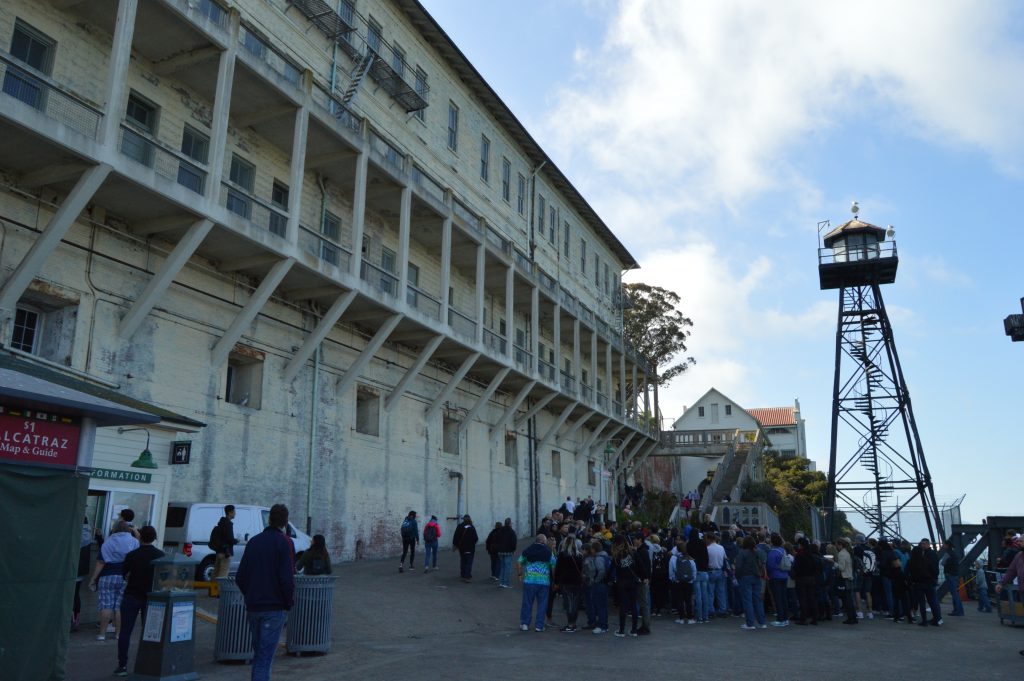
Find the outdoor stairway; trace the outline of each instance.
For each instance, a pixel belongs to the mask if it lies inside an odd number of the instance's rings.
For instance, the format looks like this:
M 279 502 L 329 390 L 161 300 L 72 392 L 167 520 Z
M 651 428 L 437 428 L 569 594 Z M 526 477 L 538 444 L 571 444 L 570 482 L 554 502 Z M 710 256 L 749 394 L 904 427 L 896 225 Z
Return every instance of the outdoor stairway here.
M 717 488 L 717 492 L 713 501 L 723 501 L 730 495 L 733 488 L 737 483 L 740 477 L 743 468 L 747 461 L 750 447 L 745 445 L 741 445 L 736 448 L 735 454 L 728 468 L 723 474 L 723 477 Z M 741 501 L 738 499 L 732 499 L 732 501 Z

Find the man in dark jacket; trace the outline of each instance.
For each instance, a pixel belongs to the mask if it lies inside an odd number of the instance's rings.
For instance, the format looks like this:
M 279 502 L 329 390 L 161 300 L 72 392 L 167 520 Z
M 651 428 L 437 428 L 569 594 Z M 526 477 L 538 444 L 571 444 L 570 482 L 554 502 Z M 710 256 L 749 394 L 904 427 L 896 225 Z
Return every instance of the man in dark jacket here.
M 650 596 L 650 582 L 652 574 L 652 562 L 651 555 L 645 544 L 642 533 L 633 534 L 633 546 L 636 558 L 636 564 L 635 573 L 638 579 L 637 601 L 640 612 L 641 625 L 637 633 L 641 635 L 649 635 L 651 619 Z
M 939 569 L 938 557 L 932 549 L 929 539 L 922 539 L 917 547 L 912 550 L 907 566 L 908 577 L 912 584 L 912 597 L 918 601 L 921 618 L 920 626 L 927 626 L 926 607 L 931 607 L 931 625 L 940 626 L 943 622 L 937 596 L 936 588 L 938 579 Z
M 228 577 L 230 564 L 233 553 L 233 548 L 238 542 L 234 534 L 232 521 L 235 516 L 235 507 L 229 504 L 224 507 L 224 515 L 218 522 L 211 534 L 210 548 L 214 550 L 216 555 L 213 577 Z
M 951 616 L 964 616 L 964 609 L 959 594 L 959 567 L 960 559 L 959 552 L 955 550 L 951 542 L 947 539 L 943 543 L 943 547 L 939 557 L 939 562 L 943 569 L 944 577 L 944 583 L 950 594 L 952 606 Z
M 472 568 L 476 545 L 478 541 L 478 535 L 470 517 L 467 513 L 455 531 L 453 537 L 453 547 L 460 555 L 460 573 L 464 582 L 469 583 L 472 577 Z
M 512 526 L 512 522 L 511 518 L 506 518 L 500 532 L 496 542 L 500 565 L 499 588 L 511 588 L 510 580 L 511 578 L 513 556 L 516 550 L 518 539 L 516 532 Z
M 696 565 L 697 572 L 694 583 L 694 609 L 699 623 L 708 621 L 712 606 L 711 601 L 712 597 L 709 578 L 709 556 L 706 543 L 697 528 L 692 528 L 687 544 L 687 552 L 694 561 Z
M 251 677 L 252 681 L 269 681 L 272 662 L 288 612 L 292 606 L 294 593 L 294 547 L 284 531 L 287 525 L 289 512 L 284 504 L 276 504 L 270 508 L 268 527 L 261 533 L 250 539 L 246 546 L 236 577 L 238 586 L 245 598 L 249 624 L 253 635 L 254 649 Z
M 146 525 L 139 530 L 140 547 L 128 553 L 124 560 L 123 568 L 126 584 L 121 606 L 121 626 L 118 638 L 118 666 L 114 673 L 118 676 L 127 676 L 127 658 L 131 636 L 137 616 L 145 609 L 148 593 L 152 590 L 154 569 L 151 562 L 166 555 L 162 551 L 153 546 L 157 534 L 154 527 Z

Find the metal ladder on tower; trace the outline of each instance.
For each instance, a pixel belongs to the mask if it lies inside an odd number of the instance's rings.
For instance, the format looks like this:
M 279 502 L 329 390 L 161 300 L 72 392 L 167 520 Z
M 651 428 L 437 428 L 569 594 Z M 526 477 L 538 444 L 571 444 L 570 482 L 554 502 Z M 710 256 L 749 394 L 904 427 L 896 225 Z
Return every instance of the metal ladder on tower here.
M 342 102 L 346 107 L 353 100 L 362 82 L 365 78 L 376 55 L 373 51 L 368 49 L 366 53 L 360 61 L 358 61 L 351 74 L 351 80 L 342 97 Z

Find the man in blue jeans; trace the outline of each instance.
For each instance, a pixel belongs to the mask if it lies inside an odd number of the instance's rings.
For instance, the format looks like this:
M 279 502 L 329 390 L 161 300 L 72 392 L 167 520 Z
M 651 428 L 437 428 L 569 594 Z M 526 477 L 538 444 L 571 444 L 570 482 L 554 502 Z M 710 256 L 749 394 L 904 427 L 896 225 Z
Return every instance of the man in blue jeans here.
M 519 558 L 519 577 L 523 580 L 524 586 L 520 619 L 520 627 L 522 631 L 528 631 L 534 602 L 536 602 L 535 629 L 538 633 L 544 631 L 545 626 L 544 621 L 551 580 L 555 564 L 555 558 L 548 546 L 546 536 L 541 534 L 536 537 L 535 542 L 524 550 Z
M 269 681 L 271 667 L 288 611 L 292 607 L 294 594 L 294 547 L 283 530 L 287 525 L 289 512 L 284 504 L 276 504 L 270 509 L 267 529 L 249 540 L 238 570 L 236 580 L 239 588 L 244 595 L 253 642 L 251 681 Z
M 959 593 L 960 584 L 959 571 L 960 557 L 948 539 L 943 542 L 943 547 L 939 559 L 939 563 L 942 567 L 944 572 L 944 583 L 950 594 L 952 606 L 951 616 L 964 616 L 964 609 Z

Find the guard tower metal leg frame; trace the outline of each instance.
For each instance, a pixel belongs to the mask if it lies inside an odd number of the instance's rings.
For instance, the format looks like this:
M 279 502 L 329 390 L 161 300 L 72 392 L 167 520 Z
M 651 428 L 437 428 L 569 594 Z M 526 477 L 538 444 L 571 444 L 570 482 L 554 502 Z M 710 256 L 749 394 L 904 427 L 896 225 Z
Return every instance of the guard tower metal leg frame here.
M 928 534 L 933 542 L 944 538 L 944 530 L 889 320 L 878 284 L 841 288 L 837 326 L 829 475 L 825 506 L 828 516 L 828 534 L 834 540 L 837 531 L 836 510 L 848 510 L 860 515 L 870 524 L 869 533 L 879 537 L 903 537 L 899 519 L 901 511 L 912 506 L 920 506 L 924 513 Z M 856 439 L 852 454 L 844 460 L 838 456 L 840 424 Z

